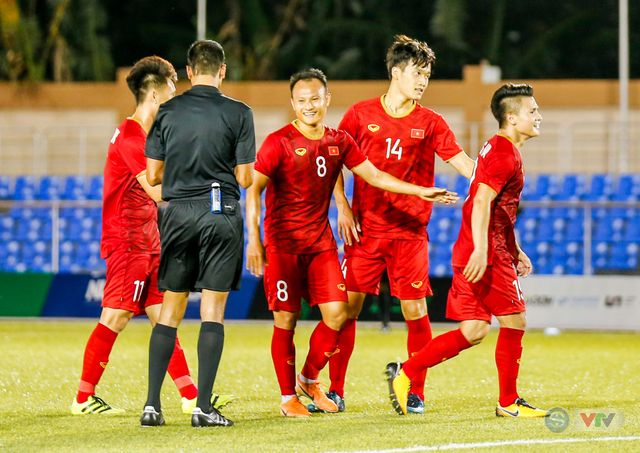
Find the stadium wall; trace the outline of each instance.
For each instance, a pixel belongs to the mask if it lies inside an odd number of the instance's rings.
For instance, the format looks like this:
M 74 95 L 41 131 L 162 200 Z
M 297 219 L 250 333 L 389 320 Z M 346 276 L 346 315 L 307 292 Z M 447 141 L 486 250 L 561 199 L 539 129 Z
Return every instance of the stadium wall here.
M 5 175 L 32 174 L 101 174 L 108 140 L 118 122 L 133 111 L 134 106 L 125 81 L 127 69 L 120 69 L 114 83 L 46 83 L 35 85 L 0 83 L 0 167 Z M 614 80 L 525 80 L 533 85 L 544 116 L 544 132 L 525 160 L 529 172 L 640 172 L 640 79 L 630 82 L 631 127 L 630 150 L 626 169 L 621 170 L 618 165 L 616 128 L 618 95 L 618 83 Z M 432 80 L 423 102 L 443 114 L 451 125 L 462 145 L 473 155 L 496 127 L 487 107 L 493 91 L 503 82 L 485 83 L 484 66 L 466 66 L 463 80 Z M 266 82 L 224 82 L 224 93 L 250 104 L 254 110 L 257 142 L 261 143 L 266 135 L 291 119 L 288 81 Z M 348 106 L 360 100 L 378 96 L 386 90 L 388 81 L 331 81 L 332 105 L 327 118 L 328 125 L 336 126 Z M 185 91 L 190 86 L 186 80 L 179 83 L 178 91 Z M 438 172 L 451 172 L 449 168 L 440 165 Z

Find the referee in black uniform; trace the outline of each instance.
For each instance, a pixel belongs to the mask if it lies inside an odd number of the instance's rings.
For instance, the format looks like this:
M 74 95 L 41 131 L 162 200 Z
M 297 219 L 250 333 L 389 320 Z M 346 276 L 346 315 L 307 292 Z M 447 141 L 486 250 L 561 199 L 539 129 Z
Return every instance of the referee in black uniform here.
M 199 40 L 192 44 L 187 54 L 187 73 L 193 88 L 162 105 L 147 138 L 145 153 L 147 157 L 147 179 L 152 186 L 162 183 L 162 198 L 169 202 L 162 219 L 161 230 L 161 259 L 159 273 L 159 288 L 165 292 L 159 320 L 152 332 L 149 353 L 149 378 L 148 397 L 141 419 L 142 426 L 158 426 L 164 424 L 160 400 L 161 387 L 175 343 L 177 328 L 185 314 L 189 291 L 201 291 L 201 326 L 198 343 L 198 400 L 192 415 L 192 426 L 232 426 L 232 422 L 220 414 L 210 403 L 214 383 L 224 344 L 223 320 L 228 291 L 238 289 L 242 268 L 243 244 L 243 221 L 238 202 L 240 195 L 239 186 L 246 188 L 251 185 L 255 148 L 255 137 L 252 111 L 247 105 L 223 95 L 218 89 L 226 73 L 223 47 L 215 41 Z

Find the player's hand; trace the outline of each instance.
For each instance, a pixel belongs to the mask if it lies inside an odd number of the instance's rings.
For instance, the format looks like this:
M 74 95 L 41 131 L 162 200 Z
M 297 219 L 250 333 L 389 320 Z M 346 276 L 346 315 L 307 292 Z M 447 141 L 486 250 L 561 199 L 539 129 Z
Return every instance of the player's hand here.
M 451 192 L 444 188 L 434 187 L 422 187 L 422 190 L 419 196 L 424 200 L 444 204 L 452 204 L 456 203 L 459 199 L 458 194 L 454 192 Z
M 533 269 L 532 263 L 530 259 L 524 251 L 520 250 L 518 254 L 518 262 L 516 268 L 518 276 L 522 277 L 526 277 L 532 273 Z
M 358 221 L 354 215 L 349 205 L 347 204 L 338 207 L 338 234 L 341 240 L 347 245 L 351 246 L 354 239 L 357 243 L 360 241 L 358 232 L 362 232 Z
M 475 283 L 481 280 L 486 270 L 487 266 L 487 252 L 474 249 L 470 257 L 468 262 L 463 271 L 464 277 L 471 283 Z
M 265 254 L 264 248 L 260 240 L 249 240 L 247 246 L 247 250 L 246 254 L 247 262 L 246 267 L 250 272 L 254 276 L 258 277 L 262 276 L 264 272 Z

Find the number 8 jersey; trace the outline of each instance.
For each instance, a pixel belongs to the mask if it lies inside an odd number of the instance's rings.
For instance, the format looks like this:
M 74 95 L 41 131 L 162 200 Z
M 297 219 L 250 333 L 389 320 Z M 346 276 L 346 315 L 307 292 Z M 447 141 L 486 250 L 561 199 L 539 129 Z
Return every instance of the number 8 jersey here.
M 328 219 L 328 213 L 332 192 L 343 165 L 350 169 L 364 162 L 366 158 L 351 137 L 345 132 L 325 126 L 323 135 L 319 137 L 306 136 L 296 126 L 295 121 L 267 136 L 257 155 L 255 170 L 270 178 L 266 188 L 265 245 L 272 252 L 299 254 L 315 253 L 336 248 L 336 243 Z
M 453 133 L 441 115 L 416 103 L 411 111 L 402 116 L 396 116 L 385 108 L 383 97 L 367 100 L 353 105 L 345 114 L 338 128 L 350 134 L 370 161 L 378 168 L 404 181 L 427 187 L 434 186 L 435 154 L 446 161 L 463 151 L 457 142 Z M 433 203 L 424 201 L 412 196 L 386 192 L 370 185 L 355 175 L 352 207 L 362 226 L 364 234 L 378 238 L 401 239 L 425 239 Z

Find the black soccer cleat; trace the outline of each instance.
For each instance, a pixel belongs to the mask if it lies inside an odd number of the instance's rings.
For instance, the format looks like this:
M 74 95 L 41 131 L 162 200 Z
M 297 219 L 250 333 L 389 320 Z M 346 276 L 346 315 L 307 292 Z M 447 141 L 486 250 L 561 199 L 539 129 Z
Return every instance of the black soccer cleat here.
M 165 424 L 165 421 L 161 411 L 157 411 L 153 406 L 145 406 L 143 413 L 140 420 L 141 426 L 146 427 L 150 427 L 161 426 Z
M 213 427 L 217 426 L 228 427 L 233 426 L 234 422 L 224 417 L 218 410 L 213 407 L 210 408 L 210 412 L 208 413 L 203 412 L 198 406 L 193 411 L 191 421 L 191 425 L 194 427 Z

